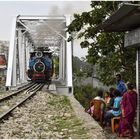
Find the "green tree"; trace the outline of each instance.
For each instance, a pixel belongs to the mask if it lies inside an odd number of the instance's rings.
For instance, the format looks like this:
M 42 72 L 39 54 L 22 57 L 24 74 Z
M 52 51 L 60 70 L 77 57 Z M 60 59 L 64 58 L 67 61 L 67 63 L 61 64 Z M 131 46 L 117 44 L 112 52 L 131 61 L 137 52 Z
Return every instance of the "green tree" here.
M 124 32 L 113 32 L 111 33 L 103 32 L 100 25 L 114 12 L 117 10 L 121 3 L 120 1 L 93 1 L 92 0 L 91 5 L 92 10 L 88 12 L 84 12 L 81 14 L 74 14 L 74 19 L 68 27 L 67 32 L 71 33 L 75 32 L 77 34 L 77 38 L 82 38 L 85 40 L 80 44 L 82 49 L 83 48 L 88 48 L 88 54 L 86 57 L 89 63 L 93 65 L 97 64 L 99 78 L 104 84 L 109 85 L 114 83 L 114 74 L 118 72 L 121 72 L 125 81 L 130 81 L 135 82 L 135 48 L 124 48 Z M 70 41 L 74 38 L 70 37 L 69 39 Z
M 78 85 L 76 84 L 79 83 L 83 83 L 81 81 L 82 79 L 87 77 L 91 77 L 93 72 L 93 68 L 92 65 L 86 62 L 85 58 L 81 58 L 81 61 L 78 57 L 74 56 L 73 59 L 73 76 L 74 84 Z

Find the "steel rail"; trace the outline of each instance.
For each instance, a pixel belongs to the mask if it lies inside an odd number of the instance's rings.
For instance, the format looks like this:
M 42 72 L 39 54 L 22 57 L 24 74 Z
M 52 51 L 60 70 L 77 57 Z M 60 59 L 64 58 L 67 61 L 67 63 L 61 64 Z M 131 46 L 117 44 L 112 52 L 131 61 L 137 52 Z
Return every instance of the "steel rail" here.
M 14 92 L 13 93 L 6 96 L 0 99 L 0 102 L 2 102 L 9 99 L 10 98 L 18 94 L 24 90 L 29 89 L 27 88 L 31 87 L 35 85 L 33 82 L 32 84 L 25 87 Z
M 5 112 L 1 115 L 0 116 L 0 122 L 3 122 L 3 120 L 8 118 L 13 110 L 18 107 L 22 105 L 25 101 L 29 99 L 36 94 L 37 91 L 41 89 L 44 85 L 45 84 L 42 84 L 38 85 L 36 89 L 34 91 L 30 92 L 32 94 L 29 95 L 24 99 L 17 104 L 15 105 L 7 111 Z
M 31 92 L 37 89 L 39 85 L 40 87 L 40 84 L 39 84 L 38 84 L 35 86 L 30 88 L 25 92 L 27 93 Z
M 27 93 L 31 90 L 32 90 L 40 84 L 35 83 L 34 85 L 26 90 L 26 94 Z

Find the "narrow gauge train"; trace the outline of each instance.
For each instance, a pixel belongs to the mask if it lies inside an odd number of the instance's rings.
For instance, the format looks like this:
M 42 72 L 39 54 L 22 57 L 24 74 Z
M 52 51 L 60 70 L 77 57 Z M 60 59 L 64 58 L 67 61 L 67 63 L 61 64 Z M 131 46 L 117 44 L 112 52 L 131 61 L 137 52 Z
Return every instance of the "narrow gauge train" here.
M 30 81 L 39 82 L 45 82 L 49 84 L 51 83 L 51 79 L 53 74 L 53 65 L 52 52 L 51 52 L 47 50 L 47 51 L 42 48 L 39 48 L 35 51 L 30 53 L 29 66 L 28 73 L 28 77 L 32 80 Z

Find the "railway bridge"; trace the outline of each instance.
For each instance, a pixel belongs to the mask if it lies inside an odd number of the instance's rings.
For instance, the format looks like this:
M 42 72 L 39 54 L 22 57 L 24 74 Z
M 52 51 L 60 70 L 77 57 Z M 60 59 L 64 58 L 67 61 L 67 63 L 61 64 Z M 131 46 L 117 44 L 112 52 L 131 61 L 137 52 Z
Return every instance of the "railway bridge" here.
M 19 15 L 13 19 L 11 34 L 9 53 L 8 63 L 7 74 L 6 83 L 6 87 L 11 88 L 16 88 L 17 86 L 25 83 L 28 82 L 27 71 L 29 67 L 29 57 L 30 52 L 34 51 L 37 47 L 48 47 L 53 53 L 53 54 L 58 56 L 59 60 L 59 67 L 57 79 L 56 78 L 52 81 L 57 84 L 56 88 L 58 93 L 63 91 L 63 93 L 69 94 L 73 93 L 72 72 L 72 42 L 67 42 L 69 35 L 66 31 L 66 26 L 70 24 L 70 17 L 69 15 L 59 16 L 23 16 Z

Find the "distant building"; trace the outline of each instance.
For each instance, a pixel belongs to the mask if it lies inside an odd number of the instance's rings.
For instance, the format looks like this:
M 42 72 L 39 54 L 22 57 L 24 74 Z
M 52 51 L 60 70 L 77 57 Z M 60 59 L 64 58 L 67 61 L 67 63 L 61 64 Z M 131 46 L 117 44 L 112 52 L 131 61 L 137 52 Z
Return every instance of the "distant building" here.
M 0 41 L 0 54 L 4 54 L 6 58 L 6 60 L 8 60 L 8 56 L 9 42 L 7 41 Z
M 7 68 L 8 54 L 9 42 L 7 41 L 0 41 L 0 84 L 1 86 L 5 85 L 6 77 Z
M 0 54 L 0 69 L 6 69 L 7 62 L 6 59 L 5 54 Z

